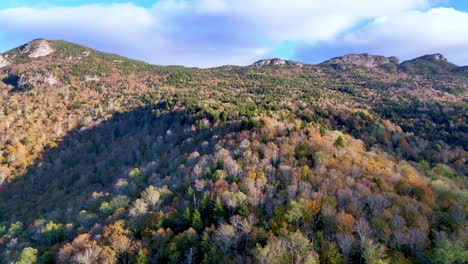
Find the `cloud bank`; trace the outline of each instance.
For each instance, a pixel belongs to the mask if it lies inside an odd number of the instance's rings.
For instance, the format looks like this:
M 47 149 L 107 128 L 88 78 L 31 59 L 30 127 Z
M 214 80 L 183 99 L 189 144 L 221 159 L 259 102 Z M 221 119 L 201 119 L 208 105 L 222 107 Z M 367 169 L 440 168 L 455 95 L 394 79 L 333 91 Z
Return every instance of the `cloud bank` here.
M 286 42 L 295 44 L 294 59 L 312 63 L 350 52 L 365 52 L 409 58 L 428 53 L 442 52 L 455 62 L 468 65 L 468 40 L 467 35 L 468 13 L 448 8 L 434 8 L 435 1 L 425 0 L 330 0 L 326 1 L 306 0 L 273 1 L 269 0 L 191 0 L 161 0 L 148 9 L 131 3 L 107 5 L 98 4 L 69 7 L 48 6 L 39 8 L 23 7 L 0 10 L 0 44 L 11 47 L 35 38 L 62 39 L 157 64 L 175 64 L 204 67 L 217 66 L 226 64 L 245 65 L 262 58 L 274 56 L 278 46 Z

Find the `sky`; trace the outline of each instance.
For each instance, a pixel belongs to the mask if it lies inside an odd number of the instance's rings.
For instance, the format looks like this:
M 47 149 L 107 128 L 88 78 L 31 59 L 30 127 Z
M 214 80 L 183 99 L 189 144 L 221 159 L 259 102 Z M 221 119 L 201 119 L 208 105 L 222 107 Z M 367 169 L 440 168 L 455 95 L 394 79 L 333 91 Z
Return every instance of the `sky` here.
M 243 0 L 49 0 L 0 0 L 0 52 L 4 52 L 37 38 L 55 40 L 60 39 L 84 45 L 94 49 L 113 53 L 159 65 L 181 65 L 193 67 L 211 67 L 225 65 L 247 65 L 261 59 L 276 57 L 308 63 L 318 63 L 331 58 L 352 53 L 364 53 L 399 57 L 402 61 L 427 54 L 442 53 L 452 62 L 461 65 L 468 65 L 468 0 Z

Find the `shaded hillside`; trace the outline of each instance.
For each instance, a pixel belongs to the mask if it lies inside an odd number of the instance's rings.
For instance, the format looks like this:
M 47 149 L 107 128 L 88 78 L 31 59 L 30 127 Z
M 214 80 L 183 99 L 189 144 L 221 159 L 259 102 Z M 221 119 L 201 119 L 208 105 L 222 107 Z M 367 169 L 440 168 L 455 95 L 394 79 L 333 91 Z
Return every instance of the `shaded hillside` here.
M 39 263 L 291 263 L 420 263 L 429 260 L 439 263 L 462 263 L 467 261 L 466 234 L 468 194 L 466 189 L 467 161 L 467 76 L 463 69 L 432 55 L 399 64 L 395 59 L 364 54 L 343 56 L 318 65 L 308 65 L 276 59 L 260 61 L 252 67 L 227 66 L 210 69 L 155 66 L 61 41 L 37 40 L 1 55 L 4 63 L 0 71 L 0 168 L 0 261 L 7 264 L 34 258 Z

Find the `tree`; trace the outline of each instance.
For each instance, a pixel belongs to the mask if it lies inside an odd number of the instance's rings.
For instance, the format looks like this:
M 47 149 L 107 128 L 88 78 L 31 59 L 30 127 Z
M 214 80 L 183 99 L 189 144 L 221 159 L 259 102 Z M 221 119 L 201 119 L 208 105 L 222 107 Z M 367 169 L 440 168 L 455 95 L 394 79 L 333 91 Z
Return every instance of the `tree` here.
M 289 252 L 291 263 L 317 263 L 316 256 L 315 252 L 313 250 L 312 243 L 299 231 L 294 232 L 289 234 L 285 238 L 287 251 Z
M 238 239 L 235 228 L 231 225 L 227 224 L 221 224 L 217 229 L 215 232 L 214 239 L 216 243 L 225 254 L 228 254 L 233 246 L 237 244 L 237 239 Z
M 344 146 L 344 140 L 342 136 L 338 136 L 334 142 L 334 144 L 333 145 L 338 148 L 343 148 Z
M 274 237 L 268 240 L 267 244 L 263 247 L 257 245 L 257 247 L 255 255 L 259 263 L 271 264 L 302 263 L 318 263 L 318 256 L 313 249 L 312 244 L 299 230 L 295 232 L 286 234 L 285 236 L 279 237 Z
M 148 262 L 148 256 L 147 252 L 143 249 L 139 249 L 137 254 L 135 255 L 133 263 L 138 264 L 147 264 Z
M 381 264 L 388 263 L 385 259 L 386 256 L 385 251 L 386 251 L 384 246 L 376 244 L 369 238 L 365 238 L 361 240 L 361 252 L 363 259 L 364 259 L 366 264 Z
M 285 216 L 289 223 L 293 223 L 294 225 L 299 226 L 300 220 L 302 219 L 304 211 L 304 206 L 301 205 L 303 204 L 294 200 L 290 202 L 288 206 L 288 209 Z
M 346 233 L 344 234 L 337 234 L 336 236 L 336 240 L 341 249 L 344 256 L 345 263 L 347 263 L 349 257 L 352 252 L 355 239 L 353 235 Z
M 83 250 L 76 253 L 72 258 L 72 263 L 83 264 L 91 264 L 96 263 L 98 259 L 101 252 L 102 248 L 98 246 L 94 246 L 96 247 L 86 248 Z
M 335 243 L 331 242 L 324 241 L 323 240 L 322 245 L 321 263 L 332 264 L 341 264 L 343 261 L 343 257 L 341 253 L 339 251 Z
M 355 226 L 354 226 L 356 231 L 358 234 L 360 239 L 362 240 L 366 238 L 372 238 L 373 234 L 373 230 L 372 229 L 365 218 L 360 218 L 360 219 L 356 221 Z
M 104 246 L 101 251 L 100 253 L 99 260 L 98 262 L 104 264 L 112 264 L 117 263 L 117 257 L 115 251 L 114 251 L 108 246 Z
M 220 198 L 218 197 L 216 197 L 214 207 L 214 217 L 217 221 L 218 220 L 225 217 L 225 211 L 222 203 Z
M 191 225 L 195 230 L 200 231 L 203 229 L 203 223 L 200 212 L 199 212 L 196 208 L 193 213 L 192 218 Z
M 142 184 L 144 179 L 142 174 L 139 168 L 135 168 L 131 170 L 128 175 L 136 184 Z
M 355 221 L 353 216 L 343 211 L 342 211 L 338 213 L 335 218 L 336 229 L 338 233 L 350 233 L 354 231 L 354 223 Z
M 128 261 L 128 250 L 130 247 L 132 241 L 127 235 L 129 230 L 124 229 L 123 223 L 122 221 L 118 221 L 104 228 L 103 235 L 104 239 L 107 241 L 110 246 L 119 256 L 122 261 Z
M 136 199 L 133 204 L 131 208 L 129 210 L 129 215 L 133 217 L 139 217 L 143 215 L 147 212 L 147 209 L 148 205 L 142 200 L 144 199 Z
M 243 204 L 247 201 L 248 197 L 243 193 L 239 191 L 235 192 L 226 191 L 222 193 L 221 197 L 222 199 L 226 204 L 228 206 L 230 215 L 232 215 L 237 208 L 242 204 Z
M 142 199 L 148 204 L 151 210 L 156 210 L 158 205 L 160 205 L 162 201 L 161 200 L 166 196 L 171 194 L 172 192 L 166 187 L 168 186 L 163 186 L 162 188 L 158 188 L 154 186 L 150 185 L 141 194 Z
M 215 181 L 224 180 L 226 177 L 226 175 L 224 171 L 222 170 L 216 170 L 213 175 L 213 180 Z
M 188 226 L 191 224 L 192 218 L 192 213 L 189 207 L 185 207 L 183 214 L 183 220 L 185 225 Z
M 247 194 L 249 201 L 252 206 L 257 206 L 264 202 L 264 196 L 263 191 L 267 182 L 267 179 L 264 172 L 260 172 L 255 170 L 250 170 L 246 177 L 243 178 L 241 184 L 241 189 Z
M 454 263 L 460 264 L 464 263 L 468 263 L 468 251 L 464 245 L 463 240 L 452 241 L 447 239 L 444 239 L 437 241 L 436 246 L 433 252 L 433 259 L 435 263 L 445 264 Z
M 15 263 L 20 264 L 32 264 L 37 263 L 38 259 L 38 250 L 30 247 L 27 247 L 22 250 L 22 251 L 17 262 Z
M 284 245 L 284 241 L 278 238 L 274 237 L 268 241 L 268 243 L 262 248 L 258 243 L 256 248 L 255 253 L 256 258 L 260 264 L 277 264 L 290 263 L 290 259 L 288 258 L 287 251 Z
M 49 243 L 57 243 L 63 238 L 64 232 L 64 226 L 61 224 L 54 223 L 53 221 L 49 221 L 45 227 L 43 232 L 47 239 Z
M 73 239 L 72 243 L 67 243 L 62 247 L 57 255 L 57 263 L 79 263 L 88 264 L 97 263 L 101 255 L 102 249 L 95 240 L 92 240 L 89 234 L 85 233 L 80 235 Z M 99 263 L 105 263 L 104 261 Z

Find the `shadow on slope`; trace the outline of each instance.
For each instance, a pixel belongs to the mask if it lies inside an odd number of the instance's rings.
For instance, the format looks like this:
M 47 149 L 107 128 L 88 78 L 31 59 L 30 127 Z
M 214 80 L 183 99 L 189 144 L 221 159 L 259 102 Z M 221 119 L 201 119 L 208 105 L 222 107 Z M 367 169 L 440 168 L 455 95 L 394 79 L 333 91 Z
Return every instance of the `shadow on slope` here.
M 120 178 L 128 178 L 129 171 L 136 167 L 149 167 L 145 173 L 153 175 L 159 181 L 172 186 L 179 186 L 190 168 L 179 165 L 184 163 L 188 155 L 196 151 L 202 155 L 209 152 L 217 141 L 212 139 L 213 134 L 220 136 L 233 129 L 239 129 L 235 126 L 211 128 L 195 128 L 197 124 L 201 127 L 201 114 L 191 115 L 185 111 L 163 111 L 157 107 L 148 107 L 121 114 L 116 114 L 110 119 L 90 129 L 74 131 L 70 133 L 55 147 L 47 150 L 27 170 L 26 174 L 4 187 L 0 194 L 0 221 L 11 220 L 31 221 L 41 218 L 65 221 L 77 216 L 80 211 L 90 209 L 89 201 L 94 192 L 110 193 L 116 195 L 115 186 L 116 180 Z M 182 177 L 165 177 L 170 175 Z

